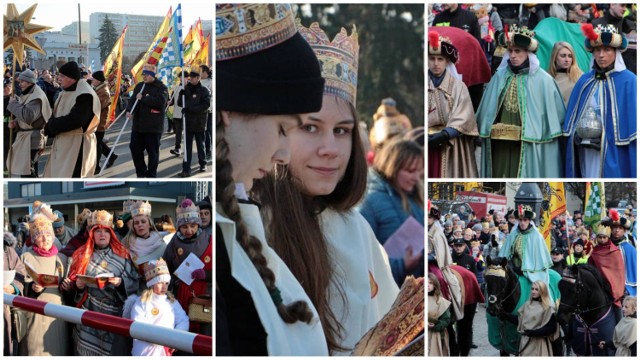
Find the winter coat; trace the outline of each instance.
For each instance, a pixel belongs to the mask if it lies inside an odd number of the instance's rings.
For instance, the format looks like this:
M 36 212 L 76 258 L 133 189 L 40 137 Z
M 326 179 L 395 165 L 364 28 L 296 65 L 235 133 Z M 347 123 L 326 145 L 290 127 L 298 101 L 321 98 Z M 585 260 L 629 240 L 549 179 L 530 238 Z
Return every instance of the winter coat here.
M 136 100 L 137 95 L 141 90 L 143 85 L 145 86 L 142 94 L 142 98 L 135 107 L 133 114 L 133 121 L 132 130 L 141 133 L 152 133 L 161 134 L 163 131 L 163 127 L 165 115 L 165 110 L 168 99 L 168 89 L 160 80 L 156 79 L 150 83 L 138 83 L 135 87 L 132 95 L 129 101 L 126 112 L 130 112 Z
M 204 132 L 206 129 L 206 123 L 208 115 L 208 110 L 211 105 L 211 92 L 199 82 L 198 84 L 194 85 L 189 83 L 185 86 L 184 93 L 184 99 L 186 106 L 182 104 L 183 97 L 179 96 L 177 104 L 181 106 L 185 116 L 186 130 L 190 132 Z

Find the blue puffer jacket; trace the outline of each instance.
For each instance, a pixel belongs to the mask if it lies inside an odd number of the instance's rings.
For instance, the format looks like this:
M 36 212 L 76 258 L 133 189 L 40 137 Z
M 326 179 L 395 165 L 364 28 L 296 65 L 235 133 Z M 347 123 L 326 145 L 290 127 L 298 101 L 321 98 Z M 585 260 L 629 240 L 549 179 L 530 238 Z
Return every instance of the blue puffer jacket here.
M 413 216 L 418 222 L 424 226 L 424 208 L 412 200 L 409 200 L 411 212 L 410 214 L 404 211 L 401 199 L 399 195 L 393 187 L 376 172 L 372 170 L 369 177 L 368 192 L 360 208 L 360 211 L 364 218 L 368 221 L 378 240 L 382 245 L 400 227 L 409 216 Z M 390 259 L 393 276 L 397 283 L 401 285 L 406 275 L 424 276 L 424 264 L 419 265 L 410 273 L 406 273 L 404 269 L 404 258 Z

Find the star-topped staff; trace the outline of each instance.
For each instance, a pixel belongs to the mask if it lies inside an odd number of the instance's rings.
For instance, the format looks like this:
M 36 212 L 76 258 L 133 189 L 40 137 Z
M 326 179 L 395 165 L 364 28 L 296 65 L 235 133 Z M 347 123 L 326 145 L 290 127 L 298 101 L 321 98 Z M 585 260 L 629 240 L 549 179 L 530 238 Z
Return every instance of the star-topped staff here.
M 36 8 L 37 4 L 32 5 L 22 13 L 18 13 L 16 5 L 8 2 L 6 14 L 4 16 L 4 50 L 12 48 L 14 53 L 14 57 L 21 65 L 24 61 L 24 50 L 25 46 L 33 49 L 42 54 L 46 53 L 37 42 L 33 35 L 51 29 L 52 27 L 30 23 Z

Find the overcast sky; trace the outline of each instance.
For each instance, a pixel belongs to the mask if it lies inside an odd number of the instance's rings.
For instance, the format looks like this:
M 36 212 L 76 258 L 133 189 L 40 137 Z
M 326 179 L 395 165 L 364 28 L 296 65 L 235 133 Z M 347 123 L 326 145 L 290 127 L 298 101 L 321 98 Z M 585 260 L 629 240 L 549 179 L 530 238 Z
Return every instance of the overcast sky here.
M 159 16 L 165 16 L 171 6 L 174 12 L 179 3 L 165 0 L 108 0 L 94 1 L 42 0 L 38 4 L 31 22 L 40 25 L 52 26 L 52 31 L 59 31 L 63 27 L 78 20 L 78 3 L 80 3 L 81 21 L 89 21 L 90 14 L 95 12 L 120 13 Z M 198 17 L 202 20 L 212 20 L 215 10 L 213 1 L 198 1 L 188 0 L 182 2 L 183 34 L 188 30 L 190 25 L 197 21 Z M 17 11 L 21 13 L 34 3 L 16 2 Z M 6 14 L 6 5 L 3 4 L 3 14 Z

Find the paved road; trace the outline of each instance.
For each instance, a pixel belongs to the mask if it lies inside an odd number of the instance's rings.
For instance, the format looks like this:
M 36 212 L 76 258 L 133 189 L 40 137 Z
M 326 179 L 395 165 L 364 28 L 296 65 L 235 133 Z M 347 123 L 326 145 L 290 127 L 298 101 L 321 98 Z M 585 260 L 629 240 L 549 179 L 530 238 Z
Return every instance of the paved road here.
M 100 178 L 136 178 L 135 168 L 133 164 L 129 147 L 131 131 L 131 121 L 129 121 L 114 152 L 118 157 L 116 161 L 112 167 L 105 170 Z M 182 171 L 182 157 L 178 157 L 168 152 L 174 148 L 175 134 L 166 132 L 167 126 L 165 119 L 164 130 L 161 140 L 159 165 L 157 172 L 159 178 L 178 178 L 177 174 Z M 207 171 L 200 173 L 195 145 L 194 143 L 191 169 L 192 178 L 212 178 L 212 161 L 208 160 Z M 124 115 L 106 132 L 104 139 L 111 148 L 125 122 Z M 39 175 L 42 176 L 51 149 L 47 147 L 46 151 L 40 159 L 39 164 Z M 104 155 L 101 159 L 101 165 L 105 160 Z
M 489 344 L 488 336 L 488 332 L 486 318 L 486 310 L 483 305 L 479 304 L 477 307 L 477 312 L 474 318 L 473 329 L 473 343 L 479 347 L 476 349 L 471 349 L 470 356 L 500 356 L 499 351 Z

